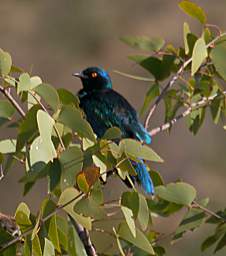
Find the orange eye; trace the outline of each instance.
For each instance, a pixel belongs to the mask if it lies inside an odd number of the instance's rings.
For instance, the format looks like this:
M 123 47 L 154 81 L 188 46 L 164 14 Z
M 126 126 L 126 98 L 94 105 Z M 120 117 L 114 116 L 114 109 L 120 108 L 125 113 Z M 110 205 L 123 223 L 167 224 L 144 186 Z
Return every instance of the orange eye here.
M 96 78 L 97 77 L 97 73 L 95 72 L 94 72 L 91 74 L 92 78 Z

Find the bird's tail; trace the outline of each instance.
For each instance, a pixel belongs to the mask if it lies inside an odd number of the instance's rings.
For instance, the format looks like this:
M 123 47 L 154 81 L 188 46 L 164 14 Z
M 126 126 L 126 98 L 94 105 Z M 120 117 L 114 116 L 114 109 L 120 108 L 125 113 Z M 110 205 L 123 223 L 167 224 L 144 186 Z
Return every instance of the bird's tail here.
M 150 194 L 154 194 L 154 186 L 150 176 L 148 170 L 146 166 L 142 160 L 139 161 L 141 162 L 136 162 L 132 161 L 133 167 L 135 168 L 137 175 L 138 182 L 140 183 L 142 187 L 145 191 L 146 193 Z

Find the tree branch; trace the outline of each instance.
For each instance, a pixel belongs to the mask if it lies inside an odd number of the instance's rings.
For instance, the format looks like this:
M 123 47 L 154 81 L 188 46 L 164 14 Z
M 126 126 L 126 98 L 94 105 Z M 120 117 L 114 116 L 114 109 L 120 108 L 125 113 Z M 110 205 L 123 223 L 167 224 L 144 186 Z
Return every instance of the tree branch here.
M 92 244 L 88 231 L 82 227 L 79 223 L 74 222 L 72 223 L 76 223 L 73 225 L 75 226 L 79 236 L 84 245 L 89 256 L 93 256 L 97 255 L 95 249 Z M 2 86 L 0 86 L 0 92 L 2 92 L 5 96 L 12 104 L 15 107 L 22 118 L 25 118 L 26 114 L 25 113 L 18 103 L 10 93 L 7 89 Z M 23 234 L 10 241 L 5 244 L 0 248 L 0 252 L 3 251 L 10 246 L 21 241 L 21 238 L 28 235 L 32 233 L 33 229 L 34 228 L 32 228 L 28 230 Z M 81 196 L 84 193 L 80 193 L 79 195 L 71 200 L 65 204 L 61 206 L 59 206 L 51 213 L 43 219 L 42 220 L 43 223 L 53 216 L 55 214 L 60 210 Z M 65 150 L 65 147 L 61 137 L 58 130 L 56 126 L 54 124 L 54 129 L 58 137 L 63 150 Z M 44 111 L 48 113 L 48 112 L 43 104 L 33 95 L 36 100 L 40 105 Z
M 201 100 L 195 103 L 192 103 L 189 108 L 187 108 L 184 112 L 180 114 L 170 121 L 160 126 L 155 128 L 148 132 L 152 136 L 154 136 L 160 132 L 164 131 L 170 128 L 178 121 L 183 118 L 187 116 L 193 111 L 205 106 L 206 106 L 212 102 L 215 98 L 222 95 L 216 94 L 213 95 L 207 98 L 205 97 Z M 223 95 L 224 95 L 226 95 L 226 91 L 222 91 Z
M 3 86 L 0 85 L 0 92 L 2 92 L 5 96 L 17 110 L 22 117 L 25 117 L 25 113 L 24 111 L 18 103 L 13 97 L 8 89 L 3 87 Z
M 157 98 L 154 103 L 151 107 L 145 120 L 144 125 L 146 129 L 148 128 L 150 120 L 158 105 L 165 95 L 165 94 L 175 83 L 181 75 L 185 69 L 192 61 L 192 56 L 191 58 L 184 62 L 177 72 L 169 81 L 163 89 L 159 96 Z M 206 48 L 212 47 L 216 41 L 220 39 L 222 37 L 226 35 L 226 33 L 222 33 L 214 39 L 208 44 L 207 43 Z
M 33 228 L 34 227 L 30 228 L 22 234 L 21 235 L 17 237 L 12 240 L 11 240 L 0 247 L 0 252 L 2 252 L 10 246 L 17 243 L 21 241 L 22 238 L 28 236 L 26 235 L 30 235 L 33 231 Z M 82 191 L 81 193 L 64 204 L 63 205 L 59 205 L 54 211 L 49 214 L 44 218 L 40 221 L 40 223 L 44 223 L 48 220 L 54 215 L 60 211 L 62 209 L 68 205 L 72 203 L 83 195 Z

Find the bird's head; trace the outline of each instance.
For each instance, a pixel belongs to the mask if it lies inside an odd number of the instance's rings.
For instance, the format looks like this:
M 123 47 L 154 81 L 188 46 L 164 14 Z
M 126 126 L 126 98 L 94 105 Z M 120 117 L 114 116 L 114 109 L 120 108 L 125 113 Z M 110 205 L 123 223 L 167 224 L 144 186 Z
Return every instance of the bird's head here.
M 78 77 L 81 79 L 83 86 L 84 90 L 88 91 L 104 89 L 110 89 L 112 88 L 112 84 L 111 79 L 109 75 L 104 69 L 97 67 L 89 67 L 82 71 L 83 72 L 74 73 L 73 76 Z

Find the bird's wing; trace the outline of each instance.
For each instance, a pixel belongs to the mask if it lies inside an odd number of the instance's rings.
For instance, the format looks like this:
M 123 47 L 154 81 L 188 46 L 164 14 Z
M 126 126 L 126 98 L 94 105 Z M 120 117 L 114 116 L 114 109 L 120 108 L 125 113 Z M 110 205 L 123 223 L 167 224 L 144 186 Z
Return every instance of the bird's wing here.
M 88 120 L 93 128 L 96 134 L 101 137 L 109 127 L 115 126 L 119 128 L 122 132 L 123 137 L 135 138 L 141 141 L 145 141 L 146 143 L 150 143 L 151 139 L 148 133 L 138 119 L 136 111 L 134 109 L 123 96 L 113 90 L 109 89 L 105 89 L 85 96 L 80 99 L 80 104 L 86 115 Z

